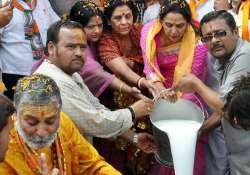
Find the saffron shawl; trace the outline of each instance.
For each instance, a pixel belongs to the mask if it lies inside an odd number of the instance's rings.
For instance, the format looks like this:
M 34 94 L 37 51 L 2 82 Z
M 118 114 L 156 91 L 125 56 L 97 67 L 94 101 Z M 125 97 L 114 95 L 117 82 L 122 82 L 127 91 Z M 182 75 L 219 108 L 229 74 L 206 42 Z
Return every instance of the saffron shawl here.
M 243 40 L 248 41 L 249 39 L 249 33 L 248 29 L 249 21 L 249 16 L 250 0 L 248 0 L 241 2 L 241 4 L 239 10 L 238 15 L 240 22 L 240 23 L 242 26 L 242 28 L 240 30 L 241 33 L 240 34 Z
M 69 117 L 65 113 L 61 112 L 60 117 L 60 127 L 58 131 L 59 136 L 61 140 L 62 146 L 64 153 L 64 157 L 66 165 L 66 175 L 80 175 L 84 174 L 105 175 L 122 175 L 106 162 L 104 160 L 99 154 L 96 150 L 79 132 L 79 131 Z M 16 136 L 16 128 L 12 128 L 10 135 L 10 139 L 9 148 L 5 157 L 5 161 L 0 164 L 0 175 L 37 175 L 32 170 L 27 161 L 20 145 L 20 142 Z M 45 153 L 47 158 L 47 162 L 49 170 L 53 169 L 53 164 L 51 150 L 50 148 L 41 148 L 36 150 L 39 156 L 41 152 Z

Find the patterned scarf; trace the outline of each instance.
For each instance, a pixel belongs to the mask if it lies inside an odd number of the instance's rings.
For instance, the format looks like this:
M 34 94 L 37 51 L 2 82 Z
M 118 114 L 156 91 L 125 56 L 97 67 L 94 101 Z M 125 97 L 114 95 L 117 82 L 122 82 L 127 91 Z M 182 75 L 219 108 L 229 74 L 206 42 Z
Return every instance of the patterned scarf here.
M 38 26 L 35 20 L 34 19 L 32 12 L 37 3 L 37 0 L 26 0 L 25 2 L 29 5 L 30 9 L 26 9 L 17 1 L 19 0 L 14 0 L 13 3 L 14 7 L 24 13 L 25 25 L 24 23 L 25 38 L 26 40 L 30 40 L 30 43 L 32 51 L 33 58 L 34 60 L 38 60 L 42 58 L 43 54 L 44 48 L 39 30 Z

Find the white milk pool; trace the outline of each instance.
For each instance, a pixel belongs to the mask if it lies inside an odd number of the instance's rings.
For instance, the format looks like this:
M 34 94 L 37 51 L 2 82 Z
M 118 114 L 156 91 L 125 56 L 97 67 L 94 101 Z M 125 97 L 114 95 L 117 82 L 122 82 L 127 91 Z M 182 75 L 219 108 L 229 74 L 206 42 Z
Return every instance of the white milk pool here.
M 156 127 L 164 132 L 166 132 L 169 138 L 173 161 L 176 175 L 193 175 L 194 160 L 196 144 L 197 137 L 198 131 L 202 124 L 196 121 L 186 120 L 162 120 L 154 123 Z

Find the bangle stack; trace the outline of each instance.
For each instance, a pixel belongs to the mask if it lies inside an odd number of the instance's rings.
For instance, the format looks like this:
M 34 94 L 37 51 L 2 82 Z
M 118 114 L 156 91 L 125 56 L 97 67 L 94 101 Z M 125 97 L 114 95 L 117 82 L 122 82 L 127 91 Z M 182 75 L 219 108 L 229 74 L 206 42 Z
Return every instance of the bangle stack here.
M 130 106 L 128 106 L 127 109 L 129 109 L 130 113 L 131 111 L 132 121 L 136 120 L 135 119 L 135 114 L 134 109 Z

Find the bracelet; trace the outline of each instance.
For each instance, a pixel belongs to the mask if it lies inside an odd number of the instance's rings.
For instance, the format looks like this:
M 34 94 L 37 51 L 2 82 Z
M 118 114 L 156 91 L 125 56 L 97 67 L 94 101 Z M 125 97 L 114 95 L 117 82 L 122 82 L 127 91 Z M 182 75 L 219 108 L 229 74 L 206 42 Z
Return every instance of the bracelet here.
M 139 78 L 137 81 L 137 85 L 140 90 L 141 88 L 141 81 L 145 78 L 143 77 Z
M 134 110 L 130 105 L 129 107 L 128 105 L 127 110 L 128 108 L 131 113 L 132 121 L 136 120 L 135 119 L 135 114 Z
M 123 92 L 122 91 L 122 88 L 124 85 L 122 82 L 119 87 L 119 93 Z
M 158 80 L 156 80 L 151 82 L 156 83 L 161 82 L 162 84 L 162 81 Z
M 133 144 L 137 144 L 138 142 L 138 134 L 135 133 L 133 137 L 133 141 L 132 139 Z

